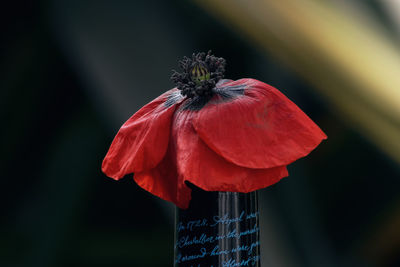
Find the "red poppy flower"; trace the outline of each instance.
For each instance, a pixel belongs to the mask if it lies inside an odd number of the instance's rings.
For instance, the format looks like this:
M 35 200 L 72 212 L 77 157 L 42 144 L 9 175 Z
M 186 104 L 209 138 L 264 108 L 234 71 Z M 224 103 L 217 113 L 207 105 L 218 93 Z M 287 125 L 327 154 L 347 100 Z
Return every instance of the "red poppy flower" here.
M 180 62 L 183 73 L 173 73 L 172 79 L 177 83 L 177 87 L 165 93 L 146 105 L 131 117 L 121 128 L 115 138 L 103 162 L 102 169 L 105 174 L 117 180 L 130 173 L 134 173 L 134 180 L 144 189 L 161 198 L 172 202 L 181 208 L 187 208 L 191 197 L 191 190 L 185 182 L 189 182 L 207 191 L 249 192 L 272 185 L 288 175 L 286 166 L 309 153 L 326 137 L 319 127 L 292 102 L 274 87 L 254 79 L 241 79 L 236 81 L 221 79 L 224 71 L 225 61 L 210 54 L 200 53 Z

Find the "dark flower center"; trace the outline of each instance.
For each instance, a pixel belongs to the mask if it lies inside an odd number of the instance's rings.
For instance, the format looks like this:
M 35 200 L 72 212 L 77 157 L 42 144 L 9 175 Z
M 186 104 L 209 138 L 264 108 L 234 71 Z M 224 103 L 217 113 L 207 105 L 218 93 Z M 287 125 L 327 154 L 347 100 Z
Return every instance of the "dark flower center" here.
M 174 70 L 171 79 L 176 85 L 181 92 L 182 95 L 188 98 L 209 98 L 213 95 L 215 86 L 221 78 L 222 80 L 225 69 L 225 59 L 216 57 L 209 51 L 207 54 L 203 52 L 201 53 L 193 54 L 191 58 L 185 57 L 179 62 L 180 68 L 184 71 L 180 73 Z

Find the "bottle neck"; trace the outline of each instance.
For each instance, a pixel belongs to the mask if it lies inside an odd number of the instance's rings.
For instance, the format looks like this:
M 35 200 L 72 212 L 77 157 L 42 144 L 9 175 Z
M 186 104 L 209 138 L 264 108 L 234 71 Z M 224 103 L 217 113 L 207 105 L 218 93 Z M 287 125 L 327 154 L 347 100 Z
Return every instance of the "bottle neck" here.
M 248 262 L 248 266 L 260 266 L 259 217 L 257 192 L 246 193 L 224 192 L 208 192 L 193 186 L 192 191 L 192 198 L 189 208 L 185 210 L 176 208 L 175 250 L 175 267 L 184 266 L 241 266 L 238 264 Z

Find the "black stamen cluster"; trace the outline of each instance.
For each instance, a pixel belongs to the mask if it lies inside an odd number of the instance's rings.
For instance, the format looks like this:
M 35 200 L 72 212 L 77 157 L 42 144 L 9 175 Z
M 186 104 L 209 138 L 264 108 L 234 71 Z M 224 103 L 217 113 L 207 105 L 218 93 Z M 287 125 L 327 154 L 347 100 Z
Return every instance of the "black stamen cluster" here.
M 202 97 L 210 97 L 213 93 L 213 89 L 218 81 L 223 78 L 224 75 L 226 62 L 224 58 L 218 58 L 211 54 L 209 50 L 207 54 L 203 52 L 197 54 L 193 53 L 191 58 L 185 57 L 180 62 L 179 60 L 179 65 L 183 72 L 181 73 L 174 70 L 171 79 L 176 85 L 179 90 L 181 90 L 181 94 L 189 98 Z M 210 77 L 201 81 L 194 81 L 192 75 L 192 71 L 195 66 L 201 66 L 206 69 L 209 73 Z

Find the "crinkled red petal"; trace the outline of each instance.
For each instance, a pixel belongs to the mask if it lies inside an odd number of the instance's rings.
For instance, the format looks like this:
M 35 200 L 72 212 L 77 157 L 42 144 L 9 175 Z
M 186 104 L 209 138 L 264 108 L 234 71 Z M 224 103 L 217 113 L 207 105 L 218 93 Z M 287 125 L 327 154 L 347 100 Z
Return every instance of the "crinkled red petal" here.
M 192 125 L 191 121 L 197 112 L 185 110 L 176 112 L 172 132 L 177 159 L 176 164 L 177 164 L 178 176 L 182 177 L 180 183 L 188 181 L 205 190 L 212 191 L 249 192 L 269 186 L 277 182 L 282 178 L 288 175 L 286 167 L 282 166 L 266 169 L 254 169 L 238 166 L 226 160 L 217 154 L 206 145 L 199 137 Z
M 114 139 L 104 160 L 101 168 L 106 175 L 115 179 L 119 179 L 128 174 L 134 172 L 142 172 L 154 168 L 163 158 L 167 150 L 172 122 L 172 118 L 176 108 L 176 105 L 169 106 L 165 105 L 165 101 L 171 93 L 176 91 L 176 88 L 165 93 L 142 108 L 129 119 L 121 128 Z
M 215 99 L 193 115 L 193 126 L 203 141 L 220 156 L 237 165 L 249 168 L 270 168 L 287 165 L 311 152 L 322 140 L 327 138 L 320 128 L 292 102 L 275 88 L 269 85 L 253 79 L 243 79 L 223 85 L 229 85 L 233 86 L 242 84 L 246 85 L 245 94 L 225 102 Z
M 166 155 L 160 163 L 153 169 L 134 174 L 134 179 L 139 186 L 151 193 L 165 200 L 175 203 L 179 208 L 185 209 L 188 207 L 191 197 L 191 189 L 184 184 L 182 180 L 179 176 L 176 169 L 175 154 L 172 148 L 170 146 Z

